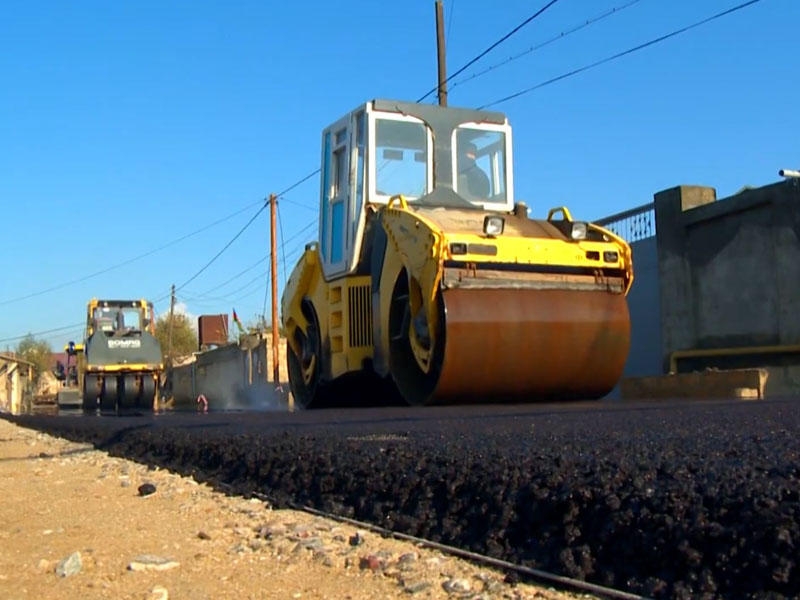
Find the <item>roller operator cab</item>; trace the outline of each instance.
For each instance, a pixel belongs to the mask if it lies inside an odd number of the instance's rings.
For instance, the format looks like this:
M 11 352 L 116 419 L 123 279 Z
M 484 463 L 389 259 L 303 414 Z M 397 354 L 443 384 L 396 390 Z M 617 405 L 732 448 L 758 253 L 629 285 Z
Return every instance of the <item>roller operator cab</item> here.
M 303 408 L 325 404 L 331 383 L 346 376 L 376 375 L 393 384 L 409 404 L 489 402 L 602 397 L 612 389 L 620 377 L 629 350 L 630 328 L 626 296 L 633 279 L 630 248 L 623 240 L 594 224 L 574 220 L 566 207 L 553 208 L 543 220 L 530 219 L 526 205 L 514 202 L 511 128 L 505 116 L 499 113 L 374 99 L 325 129 L 322 135 L 319 241 L 308 245 L 290 277 L 282 299 L 282 317 L 287 339 L 287 360 L 294 401 Z
M 88 303 L 87 312 L 86 335 L 83 360 L 79 363 L 83 406 L 85 410 L 117 411 L 131 409 L 151 411 L 155 408 L 160 375 L 163 371 L 162 349 L 154 335 L 153 305 L 145 300 L 103 300 L 93 299 Z

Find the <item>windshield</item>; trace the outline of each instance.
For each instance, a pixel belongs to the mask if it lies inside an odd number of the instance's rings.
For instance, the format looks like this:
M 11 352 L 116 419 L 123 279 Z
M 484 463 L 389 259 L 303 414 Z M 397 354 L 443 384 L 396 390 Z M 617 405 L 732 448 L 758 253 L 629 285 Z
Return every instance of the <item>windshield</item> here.
M 103 306 L 94 309 L 93 318 L 95 325 L 95 329 L 108 333 L 112 333 L 118 331 L 141 330 L 142 318 L 140 308 L 131 307 Z
M 408 199 L 418 198 L 428 192 L 428 132 L 424 124 L 416 121 L 385 119 L 376 119 L 375 140 L 376 159 L 375 170 L 376 193 L 380 195 L 391 196 L 402 194 Z
M 462 126 L 456 130 L 455 141 L 455 171 L 456 175 L 455 188 L 457 193 L 471 202 L 484 203 L 503 203 L 507 202 L 506 187 L 507 172 L 506 167 L 506 143 L 505 132 L 472 127 Z

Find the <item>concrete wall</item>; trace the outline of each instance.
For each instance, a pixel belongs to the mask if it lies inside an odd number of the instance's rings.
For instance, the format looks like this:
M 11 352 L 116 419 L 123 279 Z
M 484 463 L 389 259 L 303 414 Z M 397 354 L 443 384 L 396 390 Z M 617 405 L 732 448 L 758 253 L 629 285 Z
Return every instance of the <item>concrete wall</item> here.
M 279 381 L 277 387 L 273 380 L 273 366 L 271 342 L 269 338 L 247 337 L 240 345 L 233 344 L 195 354 L 194 362 L 175 368 L 172 373 L 172 386 L 173 408 L 198 410 L 197 398 L 202 394 L 208 400 L 209 410 L 273 410 L 286 408 L 288 399 L 288 376 L 285 363 L 286 349 L 285 340 L 279 340 Z
M 713 188 L 694 186 L 680 186 L 655 194 L 655 201 L 661 298 L 662 364 L 666 372 L 672 352 L 690 349 L 713 349 L 737 347 L 788 346 L 800 343 L 800 187 L 792 180 L 745 191 L 717 202 Z M 800 355 L 788 352 L 752 353 L 743 356 L 682 359 L 678 364 L 678 371 L 700 370 L 704 368 L 771 367 L 767 388 L 768 394 L 800 392 Z

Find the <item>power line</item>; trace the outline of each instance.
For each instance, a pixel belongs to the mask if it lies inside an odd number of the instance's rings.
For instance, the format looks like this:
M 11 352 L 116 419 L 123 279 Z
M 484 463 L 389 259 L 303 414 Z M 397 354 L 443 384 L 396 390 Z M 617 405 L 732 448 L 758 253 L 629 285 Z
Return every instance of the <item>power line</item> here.
M 265 261 L 267 257 L 262 257 L 255 262 L 227 280 L 203 292 L 192 294 L 192 296 L 196 299 L 208 296 L 228 284 L 255 268 Z M 188 290 L 183 293 L 188 293 Z
M 492 50 L 505 41 L 539 16 L 560 0 L 551 0 L 547 4 L 521 23 L 511 31 L 492 44 L 485 50 L 472 59 L 454 73 L 446 78 L 444 83 L 448 82 L 468 68 L 486 55 Z M 430 95 L 438 90 L 438 85 L 416 100 L 417 103 L 421 102 Z
M 282 242 L 281 246 L 281 250 L 283 266 L 284 278 L 288 278 L 286 264 L 286 259 L 285 246 Z M 284 241 L 283 225 L 282 221 L 280 217 L 280 211 L 278 206 L 277 220 L 279 227 L 281 240 Z M 276 275 L 277 278 L 277 272 Z
M 477 108 L 480 110 L 503 103 L 544 87 L 620 58 L 661 42 L 725 16 L 760 2 L 762 0 L 750 0 L 748 1 L 682 28 L 626 50 L 584 66 L 545 81 Z
M 237 294 L 247 289 L 253 285 L 253 283 L 262 281 L 268 272 L 268 267 L 267 267 L 245 283 L 230 292 L 224 293 L 218 296 L 208 296 L 204 298 L 200 297 L 200 298 L 183 294 L 183 297 L 192 302 L 201 302 L 205 301 L 212 302 L 228 301 Z
M 316 220 L 309 223 L 300 230 L 291 236 L 282 241 L 282 244 L 284 247 L 288 245 L 290 241 L 292 241 L 300 237 L 304 232 L 313 227 L 317 226 L 318 222 Z M 307 244 L 307 241 L 303 241 L 295 245 L 285 254 L 291 257 L 299 250 L 304 249 Z
M 241 301 L 252 296 L 257 293 L 260 293 L 260 286 L 258 286 L 251 291 L 245 294 L 241 295 L 236 298 L 232 300 L 227 301 L 234 305 L 239 304 L 241 305 Z
M 209 224 L 149 251 L 84 276 L 61 283 L 24 295 L 0 301 L 0 306 L 3 306 L 43 295 L 85 281 L 112 271 L 162 251 L 235 217 L 263 201 L 259 201 L 251 203 L 236 211 Z M 301 178 L 278 194 L 281 196 L 291 191 L 307 181 L 321 171 L 317 169 Z M 283 198 L 286 202 L 311 210 L 317 209 L 304 204 Z
M 239 231 L 232 239 L 227 242 L 220 251 L 193 275 L 176 288 L 176 291 L 181 289 L 195 279 L 220 257 L 242 234 L 255 220 L 265 209 L 267 205 L 266 200 L 261 207 Z
M 267 282 L 264 288 L 264 305 L 261 309 L 261 317 L 266 324 L 267 318 L 267 298 L 269 298 L 269 291 L 272 286 L 270 284 L 271 282 L 270 277 L 272 277 L 272 262 L 271 260 L 267 266 Z
M 294 189 L 317 174 L 322 170 L 318 168 L 312 172 L 308 174 L 296 182 L 277 194 L 277 196 L 284 200 L 283 195 Z M 288 200 L 291 203 L 295 204 L 299 204 L 299 203 Z M 304 205 L 300 205 L 308 208 L 310 208 Z
M 290 250 L 286 251 L 284 250 L 290 241 L 300 237 L 305 230 L 317 225 L 317 222 L 311 222 L 295 234 L 285 240 L 282 245 L 284 249 L 282 249 L 284 266 L 284 283 L 288 278 L 285 265 L 287 260 L 293 259 L 300 256 L 305 250 L 307 243 L 306 241 L 302 241 L 298 244 L 294 245 Z
M 212 223 L 165 244 L 155 249 L 83 277 L 74 279 L 27 295 L 0 301 L 1 306 L 43 295 L 106 273 L 166 249 L 232 218 L 264 201 L 260 200 L 244 207 Z M 256 213 L 245 225 L 214 257 L 192 276 L 176 289 L 181 289 L 197 277 L 219 258 L 250 225 L 265 208 L 265 202 Z M 29 335 L 38 336 L 67 330 L 84 324 L 80 323 L 34 333 L 29 333 L 0 339 L 0 343 L 21 340 Z M 307 181 L 320 172 L 320 169 L 316 169 L 295 182 L 279 193 L 281 197 Z M 170 292 L 151 301 L 155 304 L 169 297 Z M 298 231 L 295 237 L 315 224 L 315 220 Z M 308 206 L 282 198 L 285 201 L 307 208 Z
M 584 22 L 558 34 L 543 42 L 515 55 L 510 56 L 505 60 L 486 68 L 452 84 L 451 89 L 475 79 L 510 63 L 536 51 L 550 44 L 560 40 L 591 25 L 616 14 L 627 8 L 636 4 L 642 0 L 632 0 L 622 5 L 615 7 L 588 19 Z
M 445 37 L 446 43 L 449 41 L 449 37 L 452 31 L 452 27 L 453 17 L 455 10 L 456 0 L 452 0 L 451 6 L 448 6 L 449 12 L 446 35 Z
M 80 283 L 130 264 L 143 258 L 150 256 L 179 243 L 187 239 L 205 231 L 230 219 L 253 207 L 256 203 L 252 203 L 214 222 L 154 249 L 111 266 L 82 277 L 67 281 L 32 293 L 2 301 L 0 301 L 0 306 L 6 305 L 35 297 L 73 285 L 77 283 Z
M 81 327 L 85 324 L 82 321 L 81 323 L 73 324 L 51 329 L 32 333 L 31 332 L 21 335 L 0 339 L 0 343 L 2 343 L 21 340 L 29 336 L 38 337 L 47 334 L 62 332 L 68 330 Z

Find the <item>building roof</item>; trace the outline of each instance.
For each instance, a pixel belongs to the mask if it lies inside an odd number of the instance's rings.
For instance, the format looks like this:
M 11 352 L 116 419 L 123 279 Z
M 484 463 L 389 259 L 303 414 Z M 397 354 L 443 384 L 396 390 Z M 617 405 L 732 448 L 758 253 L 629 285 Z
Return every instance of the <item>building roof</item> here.
M 19 364 L 23 364 L 28 365 L 35 368 L 34 363 L 18 357 L 13 353 L 0 352 L 0 361 L 4 360 L 10 362 L 15 362 Z

